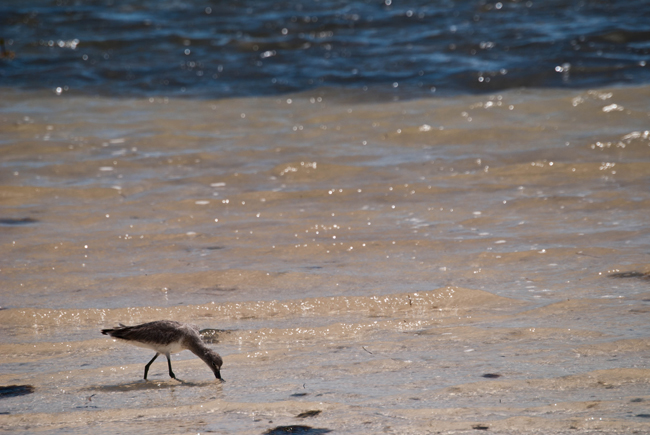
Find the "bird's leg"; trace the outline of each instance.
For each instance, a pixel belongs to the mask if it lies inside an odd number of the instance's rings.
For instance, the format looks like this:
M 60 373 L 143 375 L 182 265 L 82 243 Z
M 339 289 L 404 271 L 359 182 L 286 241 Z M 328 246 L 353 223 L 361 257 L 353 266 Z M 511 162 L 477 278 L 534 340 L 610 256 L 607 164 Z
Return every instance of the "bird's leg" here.
M 144 378 L 146 381 L 148 373 L 148 372 L 151 365 L 156 359 L 160 354 L 161 353 L 156 353 L 154 357 L 150 360 L 148 364 L 146 364 L 144 374 Z
M 169 374 L 171 378 L 176 379 L 176 378 L 172 370 L 170 356 L 169 354 L 166 354 L 168 364 Z

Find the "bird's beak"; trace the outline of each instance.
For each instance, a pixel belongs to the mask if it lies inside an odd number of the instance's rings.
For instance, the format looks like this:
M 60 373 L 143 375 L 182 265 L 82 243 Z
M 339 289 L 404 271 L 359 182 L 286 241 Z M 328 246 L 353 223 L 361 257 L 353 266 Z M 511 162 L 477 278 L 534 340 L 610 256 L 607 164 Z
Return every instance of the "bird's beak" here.
M 219 369 L 216 369 L 215 373 L 216 379 L 218 379 L 222 382 L 226 382 L 225 380 L 221 378 L 220 371 Z

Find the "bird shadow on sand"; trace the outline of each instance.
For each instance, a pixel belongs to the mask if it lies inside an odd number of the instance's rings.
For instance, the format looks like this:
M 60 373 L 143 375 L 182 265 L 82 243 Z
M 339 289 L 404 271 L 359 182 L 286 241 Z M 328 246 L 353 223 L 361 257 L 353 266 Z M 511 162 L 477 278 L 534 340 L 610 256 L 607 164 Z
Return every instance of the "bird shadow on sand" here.
M 159 381 L 157 380 L 141 380 L 133 382 L 121 384 L 93 386 L 86 388 L 87 391 L 114 392 L 126 392 L 167 389 L 172 388 L 199 387 L 205 387 L 216 386 L 221 389 L 222 383 L 213 381 L 195 382 L 184 381 L 178 378 L 175 380 L 172 379 Z

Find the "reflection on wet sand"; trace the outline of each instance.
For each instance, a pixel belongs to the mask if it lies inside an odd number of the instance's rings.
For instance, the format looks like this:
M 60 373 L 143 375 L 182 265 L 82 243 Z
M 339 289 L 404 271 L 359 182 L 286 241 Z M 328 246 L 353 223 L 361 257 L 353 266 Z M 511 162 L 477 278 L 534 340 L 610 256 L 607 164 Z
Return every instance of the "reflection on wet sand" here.
M 215 382 L 199 382 L 185 381 L 177 377 L 175 380 L 160 379 L 142 380 L 128 383 L 109 385 L 102 385 L 90 386 L 85 389 L 85 391 L 98 393 L 110 393 L 121 392 L 140 391 L 166 389 L 181 387 L 196 387 L 201 388 L 210 387 L 216 385 Z

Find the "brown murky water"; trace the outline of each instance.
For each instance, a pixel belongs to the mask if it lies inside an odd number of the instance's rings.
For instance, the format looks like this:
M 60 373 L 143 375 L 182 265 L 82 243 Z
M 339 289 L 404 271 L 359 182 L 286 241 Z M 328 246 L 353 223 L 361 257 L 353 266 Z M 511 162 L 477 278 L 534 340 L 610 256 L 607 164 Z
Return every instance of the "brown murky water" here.
M 223 433 L 260 434 L 280 426 L 310 426 L 302 433 L 546 433 L 650 433 L 650 133 L 650 86 L 573 92 L 545 90 L 401 102 L 359 101 L 356 95 L 324 90 L 282 97 L 215 101 L 84 98 L 2 90 L 0 108 L 0 278 L 0 386 L 32 386 L 0 390 L 0 431 L 11 433 Z M 207 337 L 224 357 L 223 384 L 216 382 L 207 366 L 187 352 L 171 357 L 180 382 L 169 379 L 164 359 L 153 364 L 147 381 L 142 380 L 143 367 L 153 353 L 101 336 L 100 328 L 170 318 L 224 331 Z

